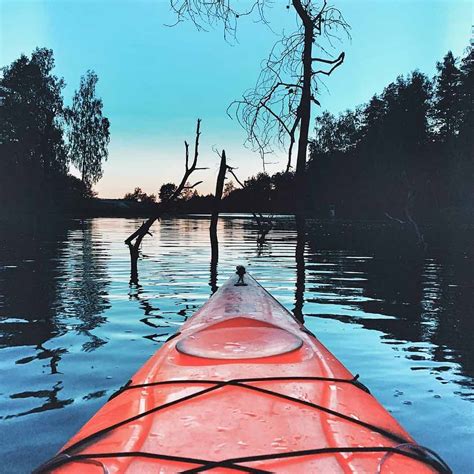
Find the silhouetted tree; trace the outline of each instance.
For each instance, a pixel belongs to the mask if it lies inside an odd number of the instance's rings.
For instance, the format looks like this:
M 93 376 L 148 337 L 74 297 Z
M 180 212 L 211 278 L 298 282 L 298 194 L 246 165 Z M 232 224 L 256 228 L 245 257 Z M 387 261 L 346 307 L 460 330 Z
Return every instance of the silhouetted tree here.
M 474 165 L 472 143 L 472 127 L 473 107 L 472 103 L 473 75 L 472 49 L 468 49 L 458 70 L 453 57 L 449 52 L 443 63 L 439 63 L 440 74 L 432 81 L 418 71 L 399 77 L 379 94 L 372 97 L 368 104 L 335 116 L 326 112 L 316 119 L 315 138 L 311 145 L 311 156 L 307 176 L 311 191 L 312 203 L 317 212 L 327 213 L 328 206 L 334 205 L 341 210 L 340 216 L 387 217 L 414 230 L 421 239 L 421 230 L 417 225 L 415 216 L 438 218 L 442 209 L 452 206 L 467 207 L 473 200 Z
M 234 189 L 236 189 L 234 184 L 233 181 L 229 181 L 224 185 L 223 196 L 224 198 L 228 196 L 233 192 L 236 190 Z
M 464 58 L 462 59 L 460 67 L 461 76 L 460 77 L 460 90 L 461 112 L 461 117 L 460 134 L 470 137 L 471 151 L 472 153 L 472 139 L 474 127 L 474 48 L 469 47 Z
M 141 188 L 140 187 L 136 187 L 132 193 L 127 193 L 124 195 L 124 199 L 129 201 L 145 203 L 155 203 L 156 201 L 156 196 L 153 194 L 148 195 L 147 193 L 143 192 Z
M 59 178 L 66 175 L 68 162 L 63 137 L 62 119 L 63 105 L 62 90 L 65 82 L 53 74 L 54 62 L 53 51 L 45 48 L 37 48 L 28 59 L 24 54 L 10 65 L 3 68 L 3 76 L 0 80 L 0 86 L 3 104 L 0 108 L 0 193 L 3 205 L 17 207 L 22 205 L 39 207 L 50 202 L 52 198 L 54 185 Z
M 103 163 L 108 157 L 108 147 L 110 136 L 109 131 L 110 121 L 102 113 L 103 104 L 101 99 L 96 97 L 96 85 L 98 81 L 98 77 L 94 71 L 88 71 L 81 79 L 79 90 L 74 94 L 72 107 L 67 110 L 69 153 L 72 163 L 80 170 L 82 181 L 90 188 L 103 176 Z
M 162 185 L 159 191 L 159 198 L 161 202 L 167 202 L 173 195 L 176 191 L 177 187 L 174 183 L 167 183 Z
M 444 147 L 443 168 L 448 184 L 448 194 L 451 205 L 468 207 L 468 203 L 473 203 L 474 195 L 474 149 L 473 145 L 474 115 L 474 103 L 473 99 L 474 79 L 473 51 L 470 47 L 465 56 L 460 62 L 459 70 L 450 60 L 438 76 L 438 85 L 436 97 L 438 108 L 438 116 L 445 108 L 444 121 L 444 133 L 441 137 Z M 444 84 L 442 97 L 438 89 Z M 448 122 L 452 131 L 448 134 Z M 450 84 L 447 80 L 446 76 L 452 79 Z M 453 78 L 459 79 L 456 83 Z M 443 66 L 447 63 L 445 58 Z M 452 72 L 448 76 L 448 71 Z
M 347 31 L 348 26 L 339 10 L 327 4 L 326 0 L 320 2 L 309 0 L 291 0 L 286 7 L 293 10 L 296 15 L 298 30 L 288 35 L 283 33 L 280 40 L 276 43 L 264 64 L 255 88 L 245 93 L 242 99 L 236 102 L 236 115 L 248 134 L 248 142 L 252 148 L 260 152 L 265 172 L 265 155 L 271 151 L 272 144 L 284 145 L 289 139 L 287 172 L 292 165 L 292 154 L 293 146 L 297 141 L 298 147 L 295 181 L 301 195 L 304 183 L 312 103 L 320 104 L 316 98 L 318 76 L 331 74 L 344 60 L 344 52 L 336 58 L 318 57 L 313 54 L 317 44 L 324 53 L 325 49 L 315 38 L 324 38 L 331 41 L 340 29 Z M 260 20 L 266 22 L 265 11 L 274 4 L 268 0 L 255 0 L 243 7 L 235 1 L 224 2 L 220 0 L 170 0 L 171 7 L 175 11 L 178 21 L 189 19 L 201 30 L 206 25 L 212 25 L 219 21 L 223 24 L 225 36 L 235 37 L 239 18 L 256 12 Z
M 461 113 L 461 72 L 457 66 L 456 60 L 450 50 L 444 57 L 442 62 L 437 62 L 437 68 L 438 74 L 435 79 L 436 84 L 434 102 L 434 115 L 437 125 L 437 134 L 441 140 L 446 142 L 459 132 Z

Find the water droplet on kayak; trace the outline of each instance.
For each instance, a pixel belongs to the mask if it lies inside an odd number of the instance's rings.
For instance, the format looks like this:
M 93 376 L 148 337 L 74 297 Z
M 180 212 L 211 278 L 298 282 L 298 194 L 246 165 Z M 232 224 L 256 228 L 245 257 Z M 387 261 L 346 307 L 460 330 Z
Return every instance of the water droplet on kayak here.
M 286 449 L 287 447 L 286 441 L 283 438 L 279 437 L 280 438 L 275 438 L 275 439 L 271 444 L 271 446 L 277 449 Z
M 241 440 L 237 442 L 238 445 L 242 447 L 244 447 L 248 446 L 248 443 L 245 442 Z
M 182 416 L 181 419 L 182 420 L 184 421 L 183 425 L 186 427 L 196 426 L 199 424 L 196 418 L 198 417 L 191 415 L 187 415 L 189 416 Z
M 412 402 L 407 400 L 402 403 L 405 405 L 412 405 Z
M 226 443 L 222 443 L 214 447 L 214 453 L 217 453 L 221 451 L 226 445 Z
M 106 376 L 106 379 L 112 379 L 112 376 L 108 375 L 110 376 Z

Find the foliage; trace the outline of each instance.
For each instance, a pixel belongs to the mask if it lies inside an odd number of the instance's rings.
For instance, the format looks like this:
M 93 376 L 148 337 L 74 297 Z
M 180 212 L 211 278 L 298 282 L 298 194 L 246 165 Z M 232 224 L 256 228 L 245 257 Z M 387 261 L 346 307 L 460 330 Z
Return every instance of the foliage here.
M 233 192 L 236 190 L 235 186 L 232 180 L 225 183 L 223 192 L 223 196 L 224 198 L 228 196 Z
M 141 203 L 147 203 L 151 204 L 156 202 L 156 196 L 155 194 L 151 194 L 149 195 L 142 191 L 141 187 L 136 187 L 132 193 L 127 193 L 124 195 L 124 199 L 128 201 L 138 202 Z
M 438 63 L 438 74 L 432 81 L 418 70 L 405 77 L 401 76 L 387 86 L 381 94 L 373 96 L 369 103 L 352 111 L 347 111 L 337 117 L 325 111 L 316 121 L 316 135 L 311 147 L 311 155 L 307 176 L 310 183 L 312 204 L 321 214 L 328 215 L 328 206 L 335 206 L 339 215 L 383 218 L 387 216 L 403 221 L 410 220 L 415 214 L 424 218 L 437 217 L 443 208 L 473 204 L 472 182 L 474 169 L 472 146 L 472 133 L 466 133 L 472 123 L 472 74 L 472 51 L 468 51 L 459 68 L 451 53 L 445 56 L 443 63 Z M 466 85 L 470 79 L 471 89 Z
M 70 119 L 70 111 L 64 107 L 62 92 L 65 85 L 64 80 L 53 73 L 55 63 L 52 50 L 38 47 L 29 57 L 22 55 L 11 64 L 2 69 L 3 75 L 0 79 L 0 197 L 3 211 L 15 213 L 19 212 L 71 210 L 81 207 L 81 202 L 93 196 L 89 182 L 82 183 L 76 178 L 68 174 L 69 164 L 68 150 L 64 139 L 65 133 L 66 117 Z M 94 111 L 89 111 L 92 116 Z
M 66 114 L 68 127 L 69 154 L 72 162 L 81 172 L 82 181 L 90 188 L 103 176 L 103 162 L 108 158 L 108 151 L 107 147 L 110 139 L 109 128 L 110 124 L 108 119 L 102 116 L 103 101 L 96 97 L 96 85 L 99 77 L 92 71 L 88 71 L 81 79 L 79 90 L 74 94 L 72 107 L 68 109 Z
M 10 65 L 3 68 L 3 76 L 0 80 L 0 94 L 3 98 L 3 104 L 0 108 L 0 144 L 1 156 L 0 163 L 1 195 L 4 205 L 8 203 L 17 207 L 31 206 L 49 202 L 51 198 L 48 192 L 52 183 L 67 173 L 67 156 L 63 138 L 62 118 L 63 106 L 62 90 L 65 82 L 52 73 L 54 66 L 53 52 L 45 48 L 37 48 L 28 59 L 24 54 Z
M 177 189 L 177 186 L 173 183 L 166 183 L 161 186 L 161 187 L 159 191 L 159 198 L 161 202 L 165 202 L 169 200 Z
M 460 92 L 461 82 L 461 72 L 456 64 L 457 62 L 450 50 L 444 57 L 442 62 L 437 62 L 437 67 L 438 75 L 436 79 L 436 91 L 433 110 L 433 116 L 437 125 L 437 133 L 442 141 L 446 141 L 450 139 L 459 132 L 461 113 L 461 106 L 462 100 Z

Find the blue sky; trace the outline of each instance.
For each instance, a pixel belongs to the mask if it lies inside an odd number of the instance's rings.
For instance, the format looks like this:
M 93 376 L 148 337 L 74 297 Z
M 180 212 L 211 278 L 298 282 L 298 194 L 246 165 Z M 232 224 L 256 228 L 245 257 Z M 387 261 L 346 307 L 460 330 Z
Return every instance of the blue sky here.
M 98 92 L 104 102 L 104 112 L 111 120 L 111 140 L 104 178 L 95 186 L 101 197 L 118 197 L 138 186 L 148 192 L 157 192 L 162 182 L 179 181 L 182 174 L 184 139 L 193 140 L 196 117 L 202 118 L 201 165 L 210 168 L 195 177 L 206 180 L 199 190 L 207 193 L 213 189 L 219 160 L 212 148 L 225 148 L 230 161 L 243 177 L 262 171 L 259 156 L 242 147 L 246 133 L 225 114 L 228 104 L 256 82 L 261 60 L 265 58 L 277 37 L 272 31 L 248 18 L 239 19 L 238 44 L 226 44 L 220 27 L 207 32 L 198 32 L 191 23 L 183 23 L 171 28 L 164 25 L 174 22 L 167 0 L 0 0 L 0 65 L 7 65 L 22 53 L 29 54 L 37 46 L 53 48 L 56 60 L 56 73 L 65 78 L 67 85 L 65 96 L 68 103 L 86 69 L 94 69 L 99 76 Z M 436 62 L 450 49 L 459 57 L 470 41 L 472 18 L 472 2 L 464 0 L 333 0 L 350 25 L 352 40 L 345 40 L 336 48 L 346 52 L 346 62 L 325 82 L 330 92 L 322 91 L 320 99 L 323 108 L 336 113 L 363 103 L 399 75 L 418 69 L 430 75 L 434 75 Z M 285 8 L 288 0 L 274 0 L 269 17 L 275 31 L 291 31 L 295 23 L 293 13 Z M 285 162 L 283 155 L 272 158 L 271 172 L 283 169 Z

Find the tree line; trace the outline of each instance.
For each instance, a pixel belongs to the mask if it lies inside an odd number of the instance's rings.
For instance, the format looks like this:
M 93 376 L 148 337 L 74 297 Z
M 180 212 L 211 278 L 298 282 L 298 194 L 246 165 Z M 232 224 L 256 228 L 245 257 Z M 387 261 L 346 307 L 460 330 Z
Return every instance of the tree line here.
M 4 210 L 14 211 L 73 210 L 84 199 L 93 195 L 92 187 L 102 176 L 104 162 L 108 157 L 109 122 L 102 112 L 103 107 L 102 100 L 96 97 L 96 85 L 99 77 L 92 71 L 87 71 L 81 79 L 79 88 L 74 94 L 71 106 L 64 105 L 63 91 L 66 85 L 64 80 L 53 73 L 55 63 L 52 49 L 38 48 L 30 56 L 22 55 L 11 64 L 3 68 L 0 80 L 0 196 Z M 81 175 L 80 179 L 70 174 L 70 164 L 75 166 Z
M 400 76 L 379 94 L 374 95 L 368 103 L 336 116 L 325 111 L 316 121 L 315 138 L 311 145 L 311 155 L 307 172 L 309 198 L 319 212 L 332 205 L 339 215 L 350 216 L 390 217 L 399 221 L 408 221 L 415 218 L 436 218 L 446 209 L 471 207 L 474 203 L 473 104 L 474 80 L 474 64 L 473 51 L 470 47 L 465 56 L 457 60 L 450 51 L 436 66 L 437 73 L 432 79 L 417 70 L 406 76 Z
M 333 212 L 338 217 L 391 219 L 402 223 L 418 219 L 436 219 L 444 212 L 454 209 L 468 208 L 474 206 L 473 102 L 474 80 L 474 61 L 472 48 L 460 59 L 456 59 L 450 51 L 436 66 L 437 72 L 433 79 L 418 71 L 398 77 L 379 94 L 375 94 L 368 103 L 342 113 L 336 116 L 326 111 L 317 118 L 313 137 L 310 142 L 310 156 L 305 171 L 305 208 L 307 213 L 327 217 Z M 291 170 L 270 175 L 263 172 L 246 179 L 241 187 L 228 180 L 223 195 L 222 210 L 226 212 L 294 212 L 296 208 L 295 175 Z M 211 196 L 202 196 L 195 191 L 182 196 L 176 209 L 186 212 L 209 212 L 212 204 Z M 159 194 L 160 200 L 175 189 L 174 183 L 167 183 L 161 187 Z M 128 194 L 125 199 L 144 200 Z M 152 194 L 153 203 L 158 199 Z

